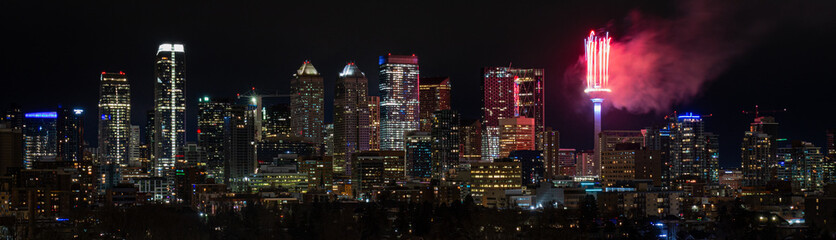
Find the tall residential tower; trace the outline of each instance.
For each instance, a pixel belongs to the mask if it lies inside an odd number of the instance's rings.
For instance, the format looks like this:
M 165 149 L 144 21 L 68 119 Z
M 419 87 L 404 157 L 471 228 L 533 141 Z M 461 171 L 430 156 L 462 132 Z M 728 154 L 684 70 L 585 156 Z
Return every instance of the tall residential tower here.
M 675 118 L 670 118 L 670 150 L 671 180 L 675 182 L 679 185 L 695 182 L 716 183 L 719 169 L 718 160 L 712 152 L 716 150 L 717 135 L 704 131 L 705 125 L 701 116 L 688 113 L 689 114 L 680 115 Z
M 35 162 L 44 161 L 54 161 L 57 147 L 56 126 L 57 112 L 34 112 L 32 113 L 25 113 L 22 123 L 23 143 L 23 155 L 24 159 L 23 166 L 27 169 L 32 169 Z
M 56 113 L 56 120 L 57 154 L 57 159 L 61 161 L 72 162 L 76 163 L 81 162 L 83 157 L 84 147 L 83 115 L 84 111 L 83 109 L 75 109 L 59 107 Z
M 154 140 L 154 175 L 160 177 L 173 175 L 174 165 L 178 152 L 185 144 L 185 116 L 186 112 L 185 89 L 186 78 L 185 69 L 185 53 L 183 44 L 161 44 L 156 54 L 155 71 L 155 86 L 154 129 L 155 133 Z
M 212 175 L 216 177 L 222 168 L 223 170 L 224 156 L 224 130 L 225 118 L 232 105 L 232 99 L 203 97 L 198 100 L 198 128 L 197 132 L 198 140 L 198 144 L 206 153 L 206 161 Z
M 121 72 L 115 73 L 110 73 L 102 72 L 100 77 L 99 108 L 98 141 L 98 154 L 99 158 L 103 164 L 127 165 L 129 161 L 130 125 L 130 86 L 127 80 L 125 73 Z

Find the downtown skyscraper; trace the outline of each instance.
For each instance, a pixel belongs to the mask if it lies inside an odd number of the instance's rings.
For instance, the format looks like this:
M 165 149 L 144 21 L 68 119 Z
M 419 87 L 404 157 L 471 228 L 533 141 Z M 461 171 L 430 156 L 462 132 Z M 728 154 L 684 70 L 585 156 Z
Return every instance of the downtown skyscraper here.
M 544 121 L 544 69 L 525 69 L 505 67 L 488 67 L 483 69 L 483 120 L 486 126 L 497 126 L 499 119 L 504 118 L 523 117 L 534 118 L 537 132 L 543 131 Z
M 224 151 L 224 125 L 227 112 L 231 107 L 232 103 L 231 99 L 203 97 L 198 100 L 198 128 L 197 132 L 198 140 L 198 144 L 206 153 L 206 161 L 211 173 L 219 173 L 223 167 Z
M 498 123 L 500 119 L 520 117 L 534 118 L 534 130 L 538 133 L 544 131 L 544 69 L 525 69 L 506 67 L 485 67 L 483 71 L 483 80 L 482 84 L 483 98 L 483 136 L 483 147 L 482 156 L 483 160 L 491 160 L 501 157 L 499 148 L 493 143 L 498 142 Z
M 743 186 L 765 186 L 768 181 L 772 179 L 773 173 L 773 162 L 777 158 L 769 154 L 773 146 L 769 140 L 771 138 L 768 134 L 757 132 L 745 131 L 741 148 L 742 162 Z
M 717 137 L 713 134 L 704 131 L 704 121 L 701 116 L 689 113 L 685 115 L 680 115 L 674 118 L 670 118 L 670 149 L 669 153 L 671 166 L 672 166 L 670 179 L 679 184 L 698 183 L 716 183 L 718 180 L 719 165 L 717 159 L 710 154 L 711 150 L 715 148 L 710 145 L 716 145 Z
M 247 106 L 233 105 L 227 111 L 224 122 L 223 144 L 224 160 L 224 181 L 233 192 L 246 192 L 246 180 L 248 176 L 254 174 L 257 166 L 256 158 L 256 146 L 254 143 L 255 135 L 254 112 L 247 109 Z
M 432 115 L 432 125 L 430 134 L 432 141 L 432 158 L 434 178 L 444 180 L 454 175 L 455 169 L 459 168 L 460 160 L 459 146 L 460 140 L 459 131 L 460 119 L 459 112 L 448 109 L 446 110 L 435 111 Z
M 379 57 L 379 70 L 381 102 L 380 104 L 381 124 L 381 133 L 380 137 L 382 150 L 404 150 L 404 137 L 406 133 L 419 130 L 420 111 L 419 100 L 419 71 L 418 58 L 414 55 L 410 56 L 402 55 L 388 55 Z
M 416 131 L 405 134 L 405 149 L 406 171 L 407 175 L 419 179 L 429 179 L 433 177 L 434 170 L 433 161 L 434 156 L 433 151 L 433 142 L 431 134 L 428 132 L 423 132 Z
M 522 150 L 535 150 L 535 120 L 531 118 L 521 117 L 515 118 L 504 118 L 499 120 L 499 140 L 500 156 L 504 157 L 508 157 L 511 152 Z
M 660 173 L 660 178 L 662 186 L 667 188 L 673 186 L 673 169 L 671 161 L 671 157 L 672 152 L 670 151 L 672 142 L 673 142 L 670 135 L 672 123 L 662 126 L 658 126 L 648 127 L 641 130 L 643 137 L 643 143 L 647 150 L 656 151 L 660 152 L 660 161 L 663 166 Z M 599 164 L 597 168 L 601 168 Z
M 527 68 L 525 69 L 512 68 L 509 70 L 515 77 L 514 81 L 517 87 L 516 93 L 517 111 L 519 116 L 523 117 L 532 118 L 535 120 L 535 132 L 544 132 L 544 118 L 545 114 L 544 101 L 544 70 Z
M 827 177 L 828 169 L 833 164 L 825 161 L 825 157 L 821 148 L 816 146 L 809 142 L 794 140 L 789 143 L 782 143 L 783 146 L 777 149 L 777 154 L 780 167 L 778 170 L 778 178 L 782 180 L 787 180 L 791 181 L 793 190 L 803 192 L 821 190 L 827 183 Z
M 264 130 L 262 133 L 265 138 L 288 138 L 292 136 L 291 123 L 291 119 L 290 105 L 285 103 L 281 103 L 272 105 L 266 108 L 266 113 L 263 126 Z
M 430 132 L 433 124 L 433 112 L 451 109 L 450 97 L 451 87 L 449 77 L 432 77 L 430 78 L 424 78 L 420 79 L 419 89 L 420 97 L 420 130 L 426 132 Z
M 367 99 L 366 104 L 369 115 L 369 150 L 380 150 L 380 142 L 381 144 L 380 135 L 380 96 L 368 96 Z
M 155 176 L 162 177 L 171 177 L 178 152 L 185 144 L 185 128 L 186 112 L 185 89 L 186 80 L 185 67 L 185 53 L 183 44 L 161 44 L 156 54 L 155 70 L 154 125 L 155 136 L 153 149 L 154 155 L 153 170 Z
M 741 147 L 743 186 L 765 186 L 767 182 L 777 178 L 777 153 L 778 145 L 776 141 L 778 129 L 778 124 L 773 117 L 756 117 L 753 123 L 750 124 L 749 131 L 745 131 Z
M 543 132 L 538 132 L 537 135 L 536 149 L 537 149 L 543 152 L 544 163 L 546 172 L 545 176 L 550 178 L 562 171 L 559 170 L 563 167 L 568 167 L 568 166 L 560 164 L 559 159 L 560 152 L 559 143 L 559 132 L 555 130 L 548 126 Z M 572 168 L 577 166 L 573 163 Z
M 336 82 L 334 104 L 334 155 L 333 166 L 336 172 L 350 174 L 351 158 L 354 153 L 370 150 L 369 144 L 370 140 L 370 117 L 367 99 L 368 80 L 365 76 L 354 63 L 348 63 L 340 73 Z
M 459 152 L 461 157 L 461 161 L 468 163 L 475 162 L 481 160 L 482 146 L 482 125 L 480 119 L 460 119 L 459 134 L 458 133 L 460 147 Z
M 323 143 L 324 105 L 324 85 L 322 76 L 309 61 L 305 61 L 301 67 L 299 68 L 291 81 L 290 89 L 291 95 L 291 127 L 295 136 L 297 136 L 311 143 L 319 144 Z
M 99 144 L 98 151 L 98 157 L 102 164 L 111 164 L 114 166 L 127 165 L 129 160 L 130 126 L 130 113 L 131 109 L 130 98 L 130 85 L 124 72 L 112 73 L 101 72 L 100 80 L 99 103 L 98 140 Z
M 56 141 L 57 145 L 56 149 L 57 153 L 57 160 L 77 163 L 81 161 L 83 157 L 84 146 L 83 115 L 84 111 L 81 109 L 75 109 L 59 107 L 56 113 L 56 137 L 58 138 Z
M 23 167 L 31 170 L 35 162 L 42 161 L 54 161 L 57 147 L 56 126 L 57 112 L 33 112 L 31 113 L 25 113 L 22 123 L 23 143 L 24 150 L 23 155 L 24 158 Z

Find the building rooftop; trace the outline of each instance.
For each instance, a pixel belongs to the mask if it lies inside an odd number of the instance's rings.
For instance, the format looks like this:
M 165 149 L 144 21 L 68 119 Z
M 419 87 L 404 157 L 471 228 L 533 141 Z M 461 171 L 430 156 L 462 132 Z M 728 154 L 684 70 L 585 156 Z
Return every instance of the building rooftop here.
M 379 59 L 379 65 L 388 64 L 408 64 L 417 65 L 418 63 L 418 59 L 414 54 L 410 56 L 411 55 L 394 55 L 390 54 L 384 56 L 380 56 Z
M 313 75 L 316 76 L 320 75 L 313 65 L 312 65 L 310 61 L 305 61 L 301 67 L 297 70 L 297 75 L 302 76 L 309 76 Z
M 365 77 L 365 75 L 361 70 L 360 72 L 359 68 L 352 62 L 346 65 L 339 75 L 341 77 Z
M 449 85 L 449 77 L 422 77 L 420 80 L 420 85 Z

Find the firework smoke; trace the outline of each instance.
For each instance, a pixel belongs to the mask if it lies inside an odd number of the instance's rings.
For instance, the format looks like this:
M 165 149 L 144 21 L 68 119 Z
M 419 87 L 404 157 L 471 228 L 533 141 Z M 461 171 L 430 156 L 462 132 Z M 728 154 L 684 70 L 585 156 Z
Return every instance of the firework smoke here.
M 753 47 L 783 19 L 795 18 L 781 11 L 786 11 L 785 6 L 772 5 L 755 9 L 750 5 L 746 7 L 711 1 L 689 1 L 680 6 L 678 17 L 670 19 L 661 19 L 644 16 L 636 10 L 625 19 L 629 26 L 626 35 L 613 40 L 610 58 L 609 70 L 610 74 L 609 87 L 612 91 L 607 102 L 616 107 L 639 113 L 655 112 L 660 113 L 667 112 L 672 105 L 685 102 L 697 95 L 712 80 L 725 71 L 734 59 Z M 575 72 L 578 66 L 572 66 L 567 72 Z

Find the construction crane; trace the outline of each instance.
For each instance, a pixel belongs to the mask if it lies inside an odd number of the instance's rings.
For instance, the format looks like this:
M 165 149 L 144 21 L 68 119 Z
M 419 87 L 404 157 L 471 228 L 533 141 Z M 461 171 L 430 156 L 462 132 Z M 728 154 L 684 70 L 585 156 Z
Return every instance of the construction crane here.
M 788 108 L 778 109 L 760 110 L 758 105 L 755 105 L 754 110 L 755 111 L 752 111 L 742 110 L 742 114 L 754 114 L 756 119 L 757 118 L 759 117 L 761 113 L 780 113 L 789 111 L 786 109 Z
M 708 113 L 710 114 L 696 115 L 699 116 L 700 118 L 704 118 L 713 117 L 713 113 Z M 675 117 L 680 116 L 678 112 L 679 111 L 674 111 L 672 116 Z M 665 117 L 666 119 L 670 117 L 671 116 L 666 115 Z M 685 113 L 690 114 L 692 114 L 693 113 L 687 112 Z M 690 115 L 693 116 L 695 115 Z

